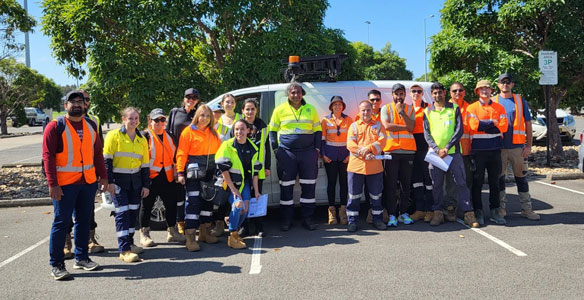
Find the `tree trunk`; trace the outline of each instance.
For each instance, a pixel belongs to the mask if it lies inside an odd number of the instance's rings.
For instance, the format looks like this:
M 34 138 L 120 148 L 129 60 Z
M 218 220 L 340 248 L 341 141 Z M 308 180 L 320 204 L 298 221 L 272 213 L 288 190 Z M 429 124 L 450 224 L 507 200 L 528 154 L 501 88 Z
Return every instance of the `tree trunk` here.
M 550 142 L 550 151 L 553 161 L 560 161 L 565 158 L 561 139 L 559 131 L 559 125 L 557 121 L 556 110 L 561 99 L 560 94 L 555 88 L 550 88 L 550 105 L 549 120 L 545 120 L 549 123 L 549 132 L 547 133 L 547 137 Z
M 6 108 L 6 105 L 2 105 L 0 108 L 0 134 L 5 135 L 7 135 L 8 134 L 7 129 L 7 125 L 6 123 L 8 118 L 8 114 L 5 108 Z

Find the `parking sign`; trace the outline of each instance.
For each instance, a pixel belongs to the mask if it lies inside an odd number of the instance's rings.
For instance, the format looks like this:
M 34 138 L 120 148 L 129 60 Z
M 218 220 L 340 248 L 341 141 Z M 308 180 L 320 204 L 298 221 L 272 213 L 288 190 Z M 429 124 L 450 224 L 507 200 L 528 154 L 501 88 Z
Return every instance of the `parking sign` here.
M 553 51 L 539 51 L 539 68 L 542 75 L 540 78 L 539 83 L 541 85 L 557 85 L 558 81 L 557 65 L 557 52 Z

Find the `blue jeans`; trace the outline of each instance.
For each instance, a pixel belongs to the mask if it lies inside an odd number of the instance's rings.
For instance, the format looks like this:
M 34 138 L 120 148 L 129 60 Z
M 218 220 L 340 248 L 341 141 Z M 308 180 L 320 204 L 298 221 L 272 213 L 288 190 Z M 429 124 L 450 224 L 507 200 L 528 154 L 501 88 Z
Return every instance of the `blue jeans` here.
M 74 227 L 75 257 L 76 261 L 84 260 L 88 259 L 88 250 L 90 223 L 94 200 L 97 189 L 97 183 L 91 184 L 74 184 L 62 186 L 63 195 L 60 201 L 53 200 L 54 214 L 54 218 L 50 235 L 50 242 L 49 246 L 50 262 L 52 266 L 64 262 L 64 254 L 65 238 L 70 229 L 73 213 L 76 220 Z
M 236 208 L 235 205 L 236 202 L 245 201 L 249 201 L 251 198 L 250 194 L 251 186 L 251 182 L 245 182 L 243 190 L 241 192 L 242 200 L 235 201 L 235 199 L 232 193 L 229 196 L 228 200 L 231 205 L 231 211 L 229 214 L 229 232 L 237 231 L 241 226 L 247 215 L 247 211 L 245 214 L 242 214 L 243 208 Z

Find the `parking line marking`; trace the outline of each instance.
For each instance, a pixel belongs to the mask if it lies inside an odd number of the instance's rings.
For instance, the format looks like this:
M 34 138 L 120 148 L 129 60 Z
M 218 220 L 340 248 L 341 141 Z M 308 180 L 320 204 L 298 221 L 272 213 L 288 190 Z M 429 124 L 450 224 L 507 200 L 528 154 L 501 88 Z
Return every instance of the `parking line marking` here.
M 485 237 L 516 255 L 522 257 L 527 256 L 527 254 L 513 247 L 501 240 L 487 233 L 480 229 L 476 228 L 471 228 L 460 219 L 457 218 L 457 222 L 470 229 L 476 232 Z
M 537 183 L 538 183 L 552 187 L 554 187 L 560 189 L 566 190 L 571 192 L 579 194 L 584 195 L 584 192 L 582 192 L 574 190 L 560 186 L 555 185 L 539 181 L 534 181 Z
M 22 256 L 38 247 L 39 246 L 46 242 L 50 239 L 50 235 L 46 237 L 40 241 L 24 250 L 0 263 L 0 268 L 1 268 L 6 265 Z M 94 213 L 97 212 L 103 208 L 100 206 L 94 210 Z
M 262 265 L 260 264 L 261 250 L 262 241 L 262 237 L 256 237 L 254 240 L 251 265 L 250 269 L 249 274 L 253 275 L 258 274 L 261 272 Z
M 39 159 L 43 157 L 41 156 L 33 156 L 35 157 L 31 157 L 24 159 L 23 159 L 13 162 L 13 164 L 19 163 L 22 162 L 29 160 L 35 159 Z

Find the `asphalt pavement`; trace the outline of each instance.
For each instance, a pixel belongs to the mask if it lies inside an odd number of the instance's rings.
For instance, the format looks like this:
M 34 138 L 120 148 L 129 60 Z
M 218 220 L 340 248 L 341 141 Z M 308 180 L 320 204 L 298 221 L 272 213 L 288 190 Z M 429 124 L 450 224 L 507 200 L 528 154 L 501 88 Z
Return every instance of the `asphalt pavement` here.
M 316 231 L 308 232 L 301 227 L 298 219 L 290 232 L 279 232 L 277 210 L 270 210 L 267 227 L 271 235 L 262 239 L 246 238 L 249 249 L 239 251 L 227 248 L 225 236 L 215 245 L 202 244 L 200 252 L 189 253 L 182 246 L 163 243 L 166 232 L 156 231 L 151 235 L 160 245 L 145 250 L 142 263 L 124 264 L 118 258 L 114 221 L 104 209 L 96 212 L 99 240 L 107 248 L 106 253 L 92 255 L 92 259 L 102 265 L 101 270 L 92 272 L 74 270 L 72 259 L 65 263 L 74 277 L 73 281 L 57 282 L 52 279 L 48 262 L 48 237 L 53 215 L 51 206 L 11 208 L 0 209 L 0 299 L 74 299 L 80 297 L 87 299 L 176 299 L 180 298 L 241 299 L 384 299 L 392 298 L 513 299 L 584 299 L 584 266 L 584 180 L 567 181 L 530 181 L 534 209 L 543 216 L 540 221 L 530 221 L 521 217 L 515 185 L 506 187 L 510 197 L 507 227 L 488 223 L 478 230 L 472 230 L 459 223 L 449 223 L 436 227 L 420 222 L 383 231 L 374 230 L 362 220 L 358 233 L 348 233 L 343 226 L 326 226 L 326 206 L 318 209 L 320 226 Z M 483 194 L 484 206 L 488 207 L 486 185 Z

